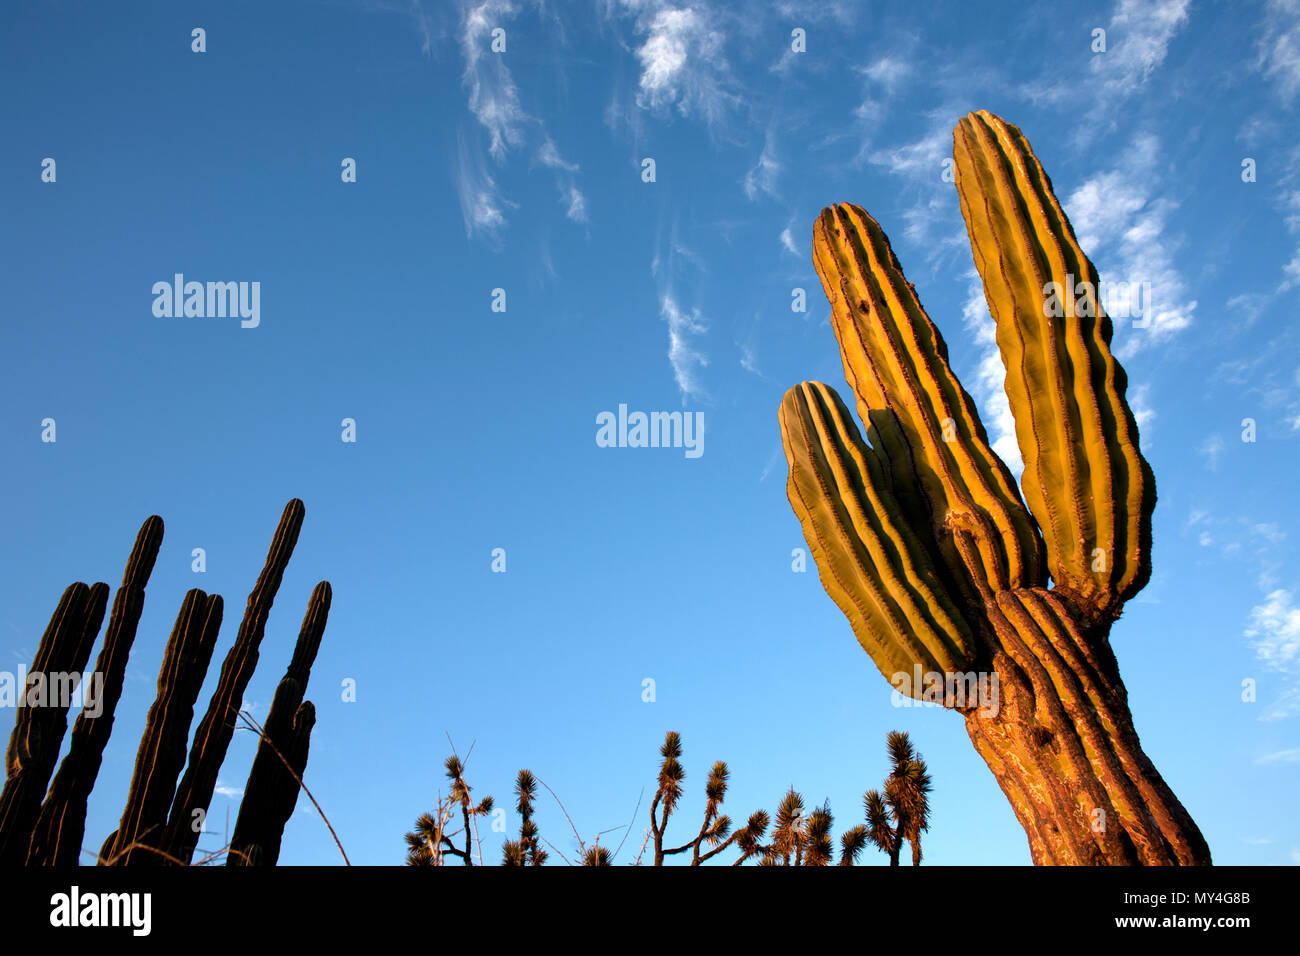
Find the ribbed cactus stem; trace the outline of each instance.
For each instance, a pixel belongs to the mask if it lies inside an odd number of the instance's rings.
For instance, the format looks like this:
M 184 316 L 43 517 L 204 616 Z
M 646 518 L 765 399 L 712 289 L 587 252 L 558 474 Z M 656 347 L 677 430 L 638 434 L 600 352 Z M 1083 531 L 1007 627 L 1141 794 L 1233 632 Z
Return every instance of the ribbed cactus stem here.
M 72 691 L 71 675 L 76 675 L 78 684 L 103 616 L 108 586 L 98 583 L 93 590 L 80 581 L 66 588 L 39 644 L 24 686 L 16 689 L 16 721 L 5 759 L 6 781 L 0 796 L 0 863 L 25 863 L 33 828 L 38 820 L 42 798 L 53 772 L 67 727 L 67 700 L 62 698 L 64 690 Z M 88 626 L 93 619 L 94 631 Z
M 861 418 L 873 426 L 887 409 L 899 429 L 879 429 L 880 449 L 894 467 L 896 481 L 912 495 L 919 489 L 933 535 L 950 511 L 969 512 L 988 517 L 1000 537 L 981 542 L 985 578 L 1025 587 L 1045 582 L 1039 536 L 1021 502 L 1008 469 L 990 447 L 972 400 L 949 367 L 946 344 L 906 279 L 883 230 L 863 208 L 840 203 L 823 211 L 814 228 L 813 260 L 832 307 L 832 317 L 847 379 L 857 396 Z M 876 445 L 875 429 L 869 428 L 867 437 Z
M 1039 588 L 1000 592 L 990 618 L 1001 640 L 992 660 L 999 682 L 999 707 L 965 712 L 968 734 L 1000 785 L 1029 838 L 1032 859 L 1039 864 L 1100 865 L 1193 865 L 1210 863 L 1210 851 L 1198 828 L 1141 748 L 1118 669 L 1101 624 L 1091 631 L 1061 597 Z
M 207 710 L 195 733 L 186 770 L 176 791 L 168 821 L 168 848 L 172 855 L 185 862 L 189 861 L 197 844 L 200 830 L 196 825 L 196 811 L 206 815 L 221 767 L 234 731 L 244 692 L 256 666 L 268 616 L 302 526 L 305 510 L 301 500 L 292 499 L 285 508 L 271 544 L 264 567 L 250 595 L 237 637 L 223 663 L 219 680 Z
M 928 671 L 961 670 L 975 652 L 970 634 L 935 571 L 933 555 L 902 518 L 883 461 L 863 442 L 847 408 L 832 389 L 818 383 L 805 383 L 789 391 L 781 407 L 780 422 L 790 468 L 789 499 L 805 527 L 824 586 L 849 619 L 860 641 L 887 679 L 899 672 L 910 674 L 916 662 Z
M 28 864 L 77 865 L 84 835 L 87 800 L 95 784 L 104 751 L 112 731 L 116 706 L 121 696 L 129 654 L 134 641 L 145 598 L 145 588 L 161 547 L 164 531 L 163 519 L 155 515 L 147 519 L 140 529 L 126 565 L 121 587 L 117 591 L 94 670 L 101 684 L 96 716 L 82 712 L 74 722 L 69 747 L 41 807 L 27 855 Z
M 1023 485 L 1027 504 L 1043 530 L 1051 578 L 1086 610 L 1102 618 L 1114 618 L 1125 600 L 1144 586 L 1149 577 L 1150 528 L 1155 499 L 1154 477 L 1137 444 L 1137 426 L 1125 400 L 1126 376 L 1110 350 L 1113 327 L 1098 296 L 1099 274 L 1081 249 L 1043 169 L 1020 130 L 983 110 L 962 119 L 954 133 L 956 182 L 976 264 L 984 284 L 1007 374 L 1006 387 L 1025 466 Z
M 164 830 L 178 777 L 184 765 L 194 705 L 205 678 L 222 622 L 223 599 L 194 588 L 186 594 L 164 653 L 157 684 L 157 695 L 142 735 L 126 804 L 113 844 L 104 846 L 103 855 L 123 864 L 164 863 L 165 859 L 143 848 L 131 849 L 136 843 L 161 849 L 165 843 Z
M 330 583 L 322 581 L 314 588 L 287 673 L 278 685 L 245 788 L 227 861 L 228 865 L 275 865 L 278 859 L 282 832 L 296 804 L 301 776 L 306 766 L 310 735 L 315 719 L 314 706 L 303 700 L 315 657 L 319 649 L 328 618 L 332 595 Z

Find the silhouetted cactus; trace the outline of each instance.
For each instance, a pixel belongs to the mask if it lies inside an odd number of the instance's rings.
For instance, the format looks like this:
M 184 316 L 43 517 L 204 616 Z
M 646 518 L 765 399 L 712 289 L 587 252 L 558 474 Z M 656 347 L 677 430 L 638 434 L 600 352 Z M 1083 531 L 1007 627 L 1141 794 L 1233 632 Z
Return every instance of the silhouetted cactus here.
M 87 800 L 95 784 L 105 748 L 112 731 L 116 706 L 121 696 L 128 659 L 143 608 L 145 586 L 152 571 L 164 535 L 163 520 L 155 514 L 143 523 L 128 559 L 121 586 L 115 596 L 94 672 L 102 679 L 100 713 L 92 717 L 83 711 L 74 722 L 69 748 L 43 801 L 34 830 L 14 829 L 13 838 L 28 844 L 27 864 L 76 865 L 80 859 L 85 822 Z
M 313 591 L 289 668 L 277 688 L 253 765 L 249 774 L 227 861 L 229 866 L 253 862 L 262 865 L 274 865 L 278 859 L 283 829 L 295 807 L 300 787 L 299 780 L 307 761 L 311 730 L 315 720 L 314 706 L 303 699 L 311 669 L 322 640 L 332 598 L 329 582 L 320 582 Z
M 303 520 L 304 506 L 296 498 L 287 505 L 236 640 L 223 665 L 221 677 L 185 765 L 186 746 L 195 700 L 204 680 L 222 621 L 222 599 L 195 589 L 187 593 L 166 648 L 158 680 L 158 692 L 140 741 L 133 777 L 119 826 L 103 843 L 99 861 L 121 863 L 189 862 L 232 732 L 243 694 L 255 666 L 267 616 Z M 66 732 L 66 708 L 20 708 L 6 766 L 6 786 L 0 798 L 0 862 L 73 865 L 79 861 L 87 804 L 111 730 L 144 600 L 144 589 L 161 545 L 164 523 L 155 515 L 142 525 L 115 601 L 94 674 L 102 681 L 94 715 L 85 707 L 74 725 L 69 749 L 42 803 L 40 798 Z M 321 582 L 314 593 L 293 659 L 278 691 L 265 734 L 241 808 L 237 833 L 258 861 L 272 865 L 278 857 L 280 834 L 293 808 L 306 759 L 314 709 L 302 697 L 325 624 L 330 598 L 329 583 Z M 74 584 L 65 593 L 34 659 L 32 672 L 80 671 L 85 665 L 107 605 L 108 585 Z M 290 765 L 279 775 L 264 755 L 273 744 Z
M 5 758 L 6 780 L 0 799 L 0 863 L 24 863 L 29 845 L 23 839 L 36 824 L 41 809 L 41 800 L 54 769 L 67 727 L 67 699 L 59 707 L 51 697 L 72 688 L 51 686 L 54 675 L 75 675 L 79 682 L 105 611 L 108 587 L 101 582 L 90 588 L 79 582 L 67 587 L 38 647 L 26 686 L 16 690 L 24 696 L 16 702 L 16 723 Z
M 243 694 L 256 666 L 267 618 L 298 537 L 305 513 L 303 502 L 293 498 L 285 508 L 269 550 L 265 565 L 248 599 L 245 613 L 234 643 L 224 660 L 219 680 L 206 713 L 195 733 L 188 765 L 176 791 L 168 821 L 168 850 L 174 856 L 188 863 L 197 844 L 199 831 L 194 825 L 196 810 L 206 814 L 235 726 Z
M 983 110 L 961 120 L 955 133 L 956 179 L 961 205 L 1008 372 L 1006 388 L 1024 460 L 1025 509 L 1006 465 L 994 454 L 971 400 L 949 367 L 946 344 L 917 299 L 879 225 L 860 207 L 839 204 L 823 211 L 814 228 L 814 261 L 829 300 L 845 372 L 867 429 L 865 442 L 843 401 L 825 384 L 806 382 L 787 392 L 779 413 L 789 472 L 788 494 L 817 562 L 822 582 L 883 674 L 912 697 L 935 696 L 912 675 L 938 674 L 944 690 L 934 698 L 963 713 L 970 736 L 1012 804 L 1037 863 L 1116 864 L 1210 863 L 1202 834 L 1141 749 L 1108 637 L 1110 624 L 1149 577 L 1150 519 L 1155 500 L 1154 479 L 1138 448 L 1136 423 L 1124 398 L 1126 375 L 1109 350 L 1113 327 L 1096 297 L 1097 272 L 1083 252 L 1043 170 L 1020 131 Z M 997 676 L 1000 704 L 987 708 L 959 693 L 959 679 L 972 673 Z M 1049 289 L 1077 291 L 1076 279 L 1093 283 L 1082 308 L 1051 315 Z
M 195 589 L 187 593 L 165 651 L 157 683 L 157 696 L 149 713 L 138 751 L 130 790 L 114 843 L 126 848 L 138 843 L 140 847 L 124 851 L 119 863 L 161 862 L 160 858 L 148 859 L 149 848 L 160 848 L 178 774 L 183 770 L 193 711 L 216 643 L 222 619 L 223 605 L 221 597 Z M 112 855 L 112 848 L 106 847 L 108 857 Z

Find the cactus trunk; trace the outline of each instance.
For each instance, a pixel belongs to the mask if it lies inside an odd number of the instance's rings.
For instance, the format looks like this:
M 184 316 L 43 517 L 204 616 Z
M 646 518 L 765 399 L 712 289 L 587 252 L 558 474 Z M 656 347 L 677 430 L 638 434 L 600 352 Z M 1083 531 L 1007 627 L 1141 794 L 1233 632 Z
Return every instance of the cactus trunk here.
M 1117 665 L 1105 633 L 1105 625 L 1096 625 L 1091 633 L 1077 624 L 1078 616 L 1050 592 L 1029 589 L 999 594 L 999 612 L 993 615 L 1000 645 L 992 654 L 992 665 L 999 678 L 999 706 L 993 714 L 974 707 L 965 712 L 967 731 L 976 748 L 993 773 L 1027 835 L 1033 861 L 1040 865 L 1209 865 L 1210 851 L 1195 823 L 1141 748 Z

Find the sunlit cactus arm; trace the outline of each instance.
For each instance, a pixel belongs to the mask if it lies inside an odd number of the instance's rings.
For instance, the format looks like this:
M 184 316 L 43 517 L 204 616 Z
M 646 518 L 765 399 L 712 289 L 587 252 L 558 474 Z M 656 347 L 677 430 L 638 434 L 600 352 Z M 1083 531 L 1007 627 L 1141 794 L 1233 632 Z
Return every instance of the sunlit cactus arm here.
M 1151 516 L 1156 499 L 1153 473 L 1139 451 L 1137 425 L 1124 397 L 1127 377 L 1111 352 L 1112 325 L 1100 301 L 1098 272 L 1080 247 L 1048 177 L 1020 130 L 984 110 L 963 117 L 954 133 L 956 182 L 975 260 L 996 325 L 996 338 L 1007 370 L 1006 388 L 1025 467 L 1023 484 L 1026 502 L 1042 529 L 1053 582 L 1098 617 L 1116 617 L 1124 601 L 1144 586 L 1150 575 Z
M 949 512 L 973 513 L 988 520 L 996 533 L 980 543 L 984 579 L 997 587 L 1045 584 L 1041 542 L 1036 527 L 1021 502 L 1009 470 L 991 448 L 973 402 L 949 367 L 946 344 L 906 279 L 883 230 L 865 210 L 850 204 L 837 204 L 822 211 L 814 227 L 813 260 L 832 308 L 832 317 L 847 380 L 857 396 L 859 413 L 868 427 L 867 441 L 882 451 L 892 465 L 896 495 L 911 518 L 921 508 L 937 541 L 949 547 L 940 531 Z
M 932 553 L 903 517 L 879 454 L 863 442 L 848 409 L 831 388 L 819 383 L 804 383 L 788 391 L 780 408 L 781 431 L 789 468 L 788 497 L 799 518 L 827 592 L 847 616 L 859 640 L 887 680 L 900 672 L 911 675 L 916 664 L 924 671 L 948 671 L 964 668 L 975 652 L 970 632 L 937 574 Z M 912 687 L 912 696 L 920 695 L 920 687 Z

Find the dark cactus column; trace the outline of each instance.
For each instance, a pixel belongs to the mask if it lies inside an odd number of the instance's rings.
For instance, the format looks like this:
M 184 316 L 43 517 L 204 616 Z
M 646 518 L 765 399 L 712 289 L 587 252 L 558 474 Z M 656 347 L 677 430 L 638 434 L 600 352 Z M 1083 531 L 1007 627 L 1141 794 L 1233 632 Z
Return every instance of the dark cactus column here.
M 316 717 L 313 705 L 303 701 L 312 666 L 323 636 L 332 597 L 329 582 L 320 582 L 313 591 L 289 668 L 278 686 L 246 785 L 227 861 L 227 865 L 275 865 L 278 859 L 283 830 L 296 805 L 300 780 L 306 766 L 311 732 Z
M 222 620 L 223 606 L 221 597 L 193 589 L 187 593 L 166 648 L 157 683 L 157 695 L 140 742 L 131 786 L 119 827 L 111 843 L 106 841 L 101 856 L 125 864 L 166 862 L 163 857 L 144 848 L 130 849 L 135 844 L 161 849 L 165 841 L 164 831 L 178 776 L 184 766 L 194 706 L 209 665 Z
M 195 734 L 187 767 L 176 791 L 168 821 L 168 853 L 188 864 L 198 841 L 195 810 L 206 814 L 236 723 L 244 692 L 256 666 L 268 616 L 301 528 L 306 508 L 300 500 L 292 499 L 284 510 L 268 553 L 266 563 L 250 596 L 236 640 L 224 660 L 217 688 Z
M 126 666 L 144 604 L 146 586 L 160 548 L 164 531 L 163 519 L 155 515 L 144 521 L 129 557 L 121 585 L 116 595 L 95 670 L 101 684 L 98 716 L 83 712 L 74 723 L 69 747 L 41 807 L 25 862 L 31 865 L 77 865 L 84 835 L 87 799 L 92 791 L 113 724 L 115 708 L 122 692 Z
M 41 801 L 55 767 L 67 728 L 67 701 L 55 697 L 62 689 L 73 690 L 69 682 L 74 674 L 78 682 L 87 662 L 106 607 L 108 585 L 99 582 L 92 589 L 78 582 L 66 588 L 41 640 L 26 681 L 17 691 L 23 697 L 16 702 L 16 723 L 6 755 L 6 781 L 0 797 L 0 863 L 25 863 L 33 829 L 39 817 Z

